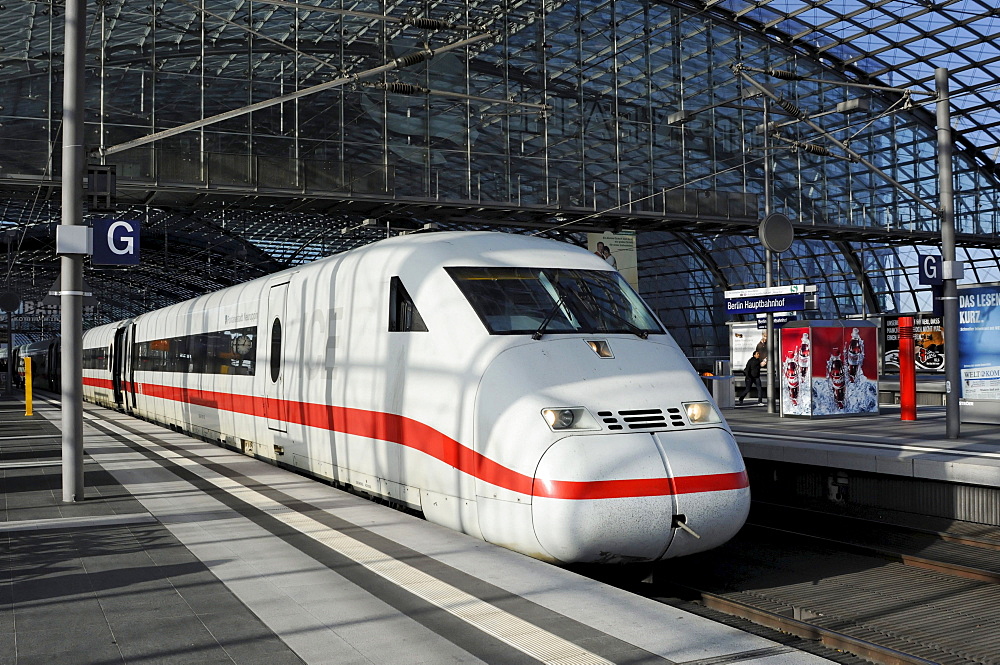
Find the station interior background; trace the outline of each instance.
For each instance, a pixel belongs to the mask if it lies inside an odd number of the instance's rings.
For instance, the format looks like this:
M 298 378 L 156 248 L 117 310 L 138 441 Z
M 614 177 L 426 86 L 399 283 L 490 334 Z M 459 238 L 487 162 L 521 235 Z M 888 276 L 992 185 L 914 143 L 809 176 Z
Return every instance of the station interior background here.
M 917 283 L 917 254 L 941 251 L 933 70 L 948 67 L 954 142 L 956 257 L 967 263 L 964 284 L 1000 282 L 1000 11 L 993 0 L 677 0 L 454 0 L 418 3 L 210 0 L 110 0 L 88 4 L 85 115 L 89 164 L 115 166 L 118 202 L 114 213 L 85 210 L 86 220 L 112 215 L 142 223 L 142 264 L 133 268 L 85 267 L 84 279 L 94 295 L 85 310 L 85 326 L 110 322 L 383 238 L 424 228 L 505 230 L 585 244 L 587 232 L 636 231 L 640 290 L 698 368 L 728 354 L 724 291 L 764 286 L 764 251 L 756 232 L 765 209 L 786 214 L 795 224 L 796 241 L 777 261 L 776 282 L 817 284 L 819 309 L 807 316 L 831 319 L 931 312 L 931 291 Z M 12 317 L 15 344 L 51 336 L 58 330 L 58 307 L 45 300 L 59 272 L 54 229 L 60 222 L 63 5 L 49 0 L 5 6 L 0 15 L 0 223 L 6 258 L 3 290 L 21 303 Z

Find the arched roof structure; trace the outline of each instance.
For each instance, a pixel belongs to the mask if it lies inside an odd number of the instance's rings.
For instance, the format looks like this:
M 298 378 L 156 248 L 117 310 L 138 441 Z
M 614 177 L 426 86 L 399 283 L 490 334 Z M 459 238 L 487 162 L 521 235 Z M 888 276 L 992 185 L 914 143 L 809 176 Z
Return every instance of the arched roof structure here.
M 206 0 L 110 0 L 89 8 L 85 121 L 91 158 L 117 168 L 119 211 L 144 225 L 143 265 L 134 270 L 88 268 L 85 278 L 98 298 L 89 321 L 111 320 L 361 244 L 387 233 L 424 227 L 515 229 L 580 242 L 580 232 L 628 228 L 640 232 L 641 288 L 692 355 L 717 355 L 720 290 L 762 285 L 762 254 L 754 233 L 765 201 L 794 220 L 798 238 L 778 271 L 782 280 L 822 280 L 822 315 L 843 316 L 927 310 L 930 293 L 915 284 L 916 252 L 940 244 L 932 94 L 933 68 L 949 67 L 956 146 L 956 233 L 973 281 L 997 281 L 1000 228 L 998 12 L 987 0 L 809 0 L 724 0 L 656 2 L 649 0 L 454 0 L 424 4 Z M 62 10 L 57 2 L 33 2 L 0 23 L 0 138 L 0 223 L 6 228 L 7 284 L 35 313 L 56 273 L 53 226 L 58 222 Z M 760 85 L 778 97 L 765 133 Z M 799 81 L 765 75 L 768 70 L 793 73 Z M 848 88 L 846 82 L 910 90 Z M 771 157 L 772 173 L 764 178 L 764 155 Z M 29 320 L 22 333 L 41 333 Z
M 949 69 L 952 83 L 952 122 L 958 133 L 957 140 L 981 153 L 982 162 L 995 168 L 1000 147 L 1000 10 L 992 0 L 958 0 L 938 2 L 931 0 L 879 0 L 871 2 L 784 0 L 779 1 L 711 0 L 703 5 L 753 30 L 763 31 L 779 41 L 846 74 L 854 80 L 877 82 L 892 86 L 917 90 L 934 90 L 934 70 L 940 66 Z

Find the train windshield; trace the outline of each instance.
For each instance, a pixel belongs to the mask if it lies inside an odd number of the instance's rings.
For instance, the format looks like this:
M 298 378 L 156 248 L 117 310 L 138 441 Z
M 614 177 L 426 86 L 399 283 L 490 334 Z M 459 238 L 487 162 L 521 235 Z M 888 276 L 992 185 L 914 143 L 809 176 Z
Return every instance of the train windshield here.
M 629 333 L 644 337 L 651 333 L 664 333 L 662 328 L 644 303 L 618 272 L 610 271 L 540 268 L 475 267 L 446 268 L 492 334 Z

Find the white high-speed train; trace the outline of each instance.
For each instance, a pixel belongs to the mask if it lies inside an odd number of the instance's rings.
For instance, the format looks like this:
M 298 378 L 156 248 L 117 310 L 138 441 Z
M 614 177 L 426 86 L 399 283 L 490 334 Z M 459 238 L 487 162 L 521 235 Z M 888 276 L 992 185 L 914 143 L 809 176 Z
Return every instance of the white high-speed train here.
M 723 544 L 744 524 L 750 501 L 746 469 L 731 433 L 701 381 L 670 335 L 618 272 L 592 253 L 563 243 L 508 234 L 456 232 L 405 236 L 380 242 L 84 333 L 84 398 L 206 438 L 253 455 L 420 511 L 428 520 L 540 559 L 558 562 L 641 562 L 689 554 Z

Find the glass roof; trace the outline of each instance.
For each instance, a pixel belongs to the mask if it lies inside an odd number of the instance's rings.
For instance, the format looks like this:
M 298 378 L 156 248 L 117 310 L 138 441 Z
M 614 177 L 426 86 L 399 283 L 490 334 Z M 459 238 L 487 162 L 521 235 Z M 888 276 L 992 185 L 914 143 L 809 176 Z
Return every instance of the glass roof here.
M 869 2 L 849 0 L 706 0 L 705 5 L 712 13 L 721 13 L 743 24 L 752 26 L 806 54 L 858 80 L 868 77 L 889 85 L 933 93 L 935 68 L 949 69 L 953 125 L 967 145 L 981 152 L 980 161 L 995 168 L 1000 151 L 1000 4 L 995 0 L 876 0 Z
M 428 4 L 385 0 L 272 0 L 109 0 L 89 5 L 85 141 L 118 169 L 118 213 L 143 223 L 143 265 L 136 270 L 86 268 L 97 302 L 93 322 L 123 317 L 432 223 L 439 228 L 507 228 L 580 242 L 579 232 L 626 228 L 642 231 L 643 290 L 690 348 L 712 355 L 720 316 L 715 306 L 719 289 L 762 285 L 763 266 L 755 231 L 764 200 L 796 221 L 797 242 L 780 267 L 782 281 L 825 276 L 823 302 L 829 317 L 926 310 L 929 291 L 912 280 L 916 247 L 934 246 L 940 237 L 932 94 L 914 95 L 923 108 L 900 109 L 898 94 L 857 95 L 843 81 L 889 85 L 931 94 L 936 66 L 950 69 L 952 120 L 959 144 L 955 161 L 956 235 L 971 264 L 969 279 L 1000 280 L 1000 13 L 997 0 L 439 0 Z M 39 0 L 0 23 L 0 224 L 7 248 L 6 288 L 41 302 L 59 270 L 53 239 L 59 213 L 63 12 L 59 0 Z M 814 129 L 779 103 L 771 108 L 775 132 L 763 135 L 765 105 L 742 74 L 747 71 L 815 122 Z M 839 150 L 824 153 L 834 135 L 908 191 Z M 808 80 L 766 80 L 765 68 L 791 71 Z

